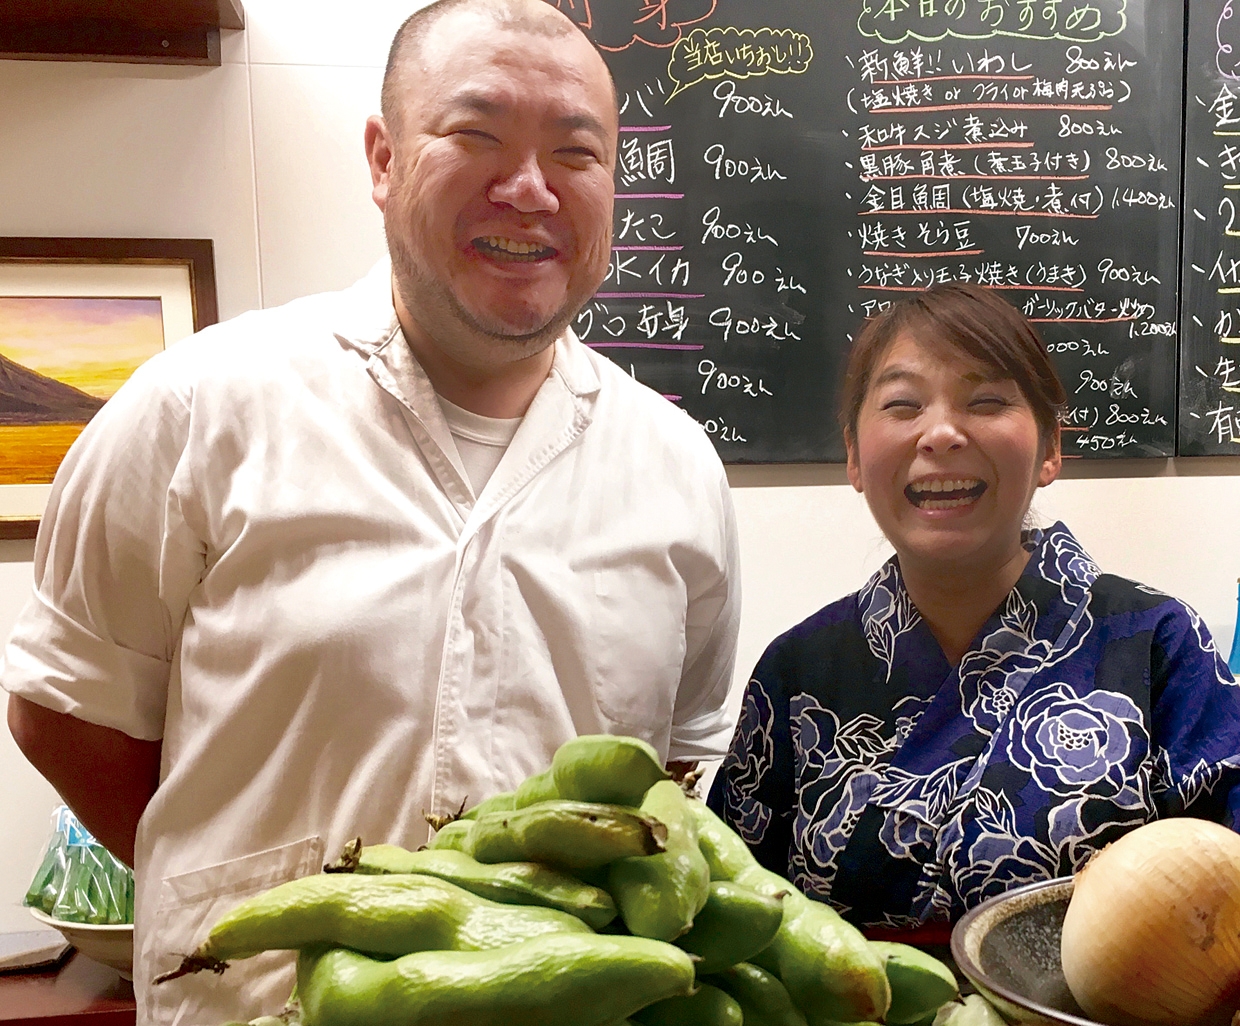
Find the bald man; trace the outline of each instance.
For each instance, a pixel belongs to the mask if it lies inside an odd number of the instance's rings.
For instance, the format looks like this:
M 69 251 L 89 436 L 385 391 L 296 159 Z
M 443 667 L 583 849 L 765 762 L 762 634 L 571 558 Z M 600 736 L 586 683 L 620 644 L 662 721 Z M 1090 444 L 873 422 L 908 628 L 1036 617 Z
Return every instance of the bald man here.
M 579 343 L 568 325 L 605 278 L 610 252 L 617 115 L 611 76 L 586 36 L 542 0 L 446 0 L 415 13 L 394 40 L 378 115 L 366 123 L 365 144 L 391 259 L 350 289 L 243 316 L 205 331 L 147 362 L 93 420 L 60 469 L 35 550 L 35 594 L 8 643 L 0 672 L 16 741 L 95 834 L 137 872 L 136 981 L 140 1022 L 210 1026 L 279 1011 L 292 988 L 291 957 L 273 952 L 212 973 L 151 985 L 197 945 L 220 914 L 247 896 L 319 868 L 352 836 L 416 847 L 429 837 L 423 813 L 450 814 L 545 767 L 558 744 L 581 732 L 641 736 L 675 764 L 723 755 L 730 730 L 723 713 L 739 618 L 735 533 L 723 466 L 692 419 Z

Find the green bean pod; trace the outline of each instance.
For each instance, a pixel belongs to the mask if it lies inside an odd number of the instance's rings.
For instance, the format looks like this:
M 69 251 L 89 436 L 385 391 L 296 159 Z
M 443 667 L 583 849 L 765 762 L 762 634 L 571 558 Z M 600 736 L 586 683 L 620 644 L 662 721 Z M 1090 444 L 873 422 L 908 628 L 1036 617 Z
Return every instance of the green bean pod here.
M 638 807 L 651 785 L 671 778 L 654 748 L 646 742 L 632 737 L 612 735 L 583 735 L 563 743 L 553 756 L 551 772 L 558 798 Z
M 608 1026 L 655 1001 L 693 991 L 693 965 L 688 956 L 672 946 L 642 938 L 591 935 L 547 937 L 487 952 L 423 951 L 383 963 L 348 949 L 305 949 L 298 959 L 298 988 L 306 1026 L 600 1026 Z
M 940 1007 L 932 1022 L 934 1026 L 1005 1026 L 1005 1021 L 981 994 L 971 994 Z
M 643 1026 L 742 1026 L 744 1019 L 741 1007 L 735 999 L 721 989 L 702 982 L 693 994 L 668 998 L 650 1005 L 633 1014 L 633 1019 Z
M 473 826 L 473 821 L 461 819 L 447 823 L 436 831 L 434 835 L 428 843 L 427 848 L 433 850 L 451 850 L 462 851 L 467 850 Z
M 690 799 L 689 807 L 696 821 L 700 849 L 707 861 L 712 880 L 733 881 L 744 871 L 758 864 L 744 840 L 700 800 Z
M 321 945 L 344 946 L 376 955 L 396 956 L 427 949 L 485 950 L 553 934 L 593 934 L 589 927 L 578 918 L 551 908 L 504 905 L 482 898 L 437 877 L 418 875 L 394 876 L 336 874 L 305 877 L 282 884 L 237 905 L 217 922 L 204 942 L 174 970 L 158 978 L 157 982 L 208 969 L 221 973 L 230 959 L 244 958 L 272 949 L 298 949 Z
M 463 812 L 459 819 L 466 820 L 476 819 L 481 814 L 494 811 L 512 811 L 515 807 L 515 792 L 501 792 L 483 800 L 469 809 Z
M 756 966 L 746 962 L 740 962 L 719 973 L 709 976 L 709 982 L 730 994 L 742 1008 L 745 1026 L 807 1026 L 805 1017 L 795 1005 L 783 984 L 775 976 Z
M 661 822 L 636 810 L 612 805 L 557 800 L 543 802 L 510 813 L 496 812 L 483 815 L 473 822 L 466 851 L 482 863 L 533 861 L 572 871 L 594 869 L 626 856 L 651 855 L 664 850 L 668 830 Z
M 699 848 L 695 820 L 688 807 L 688 801 L 677 782 L 665 780 L 650 786 L 640 807 L 641 812 L 664 824 L 667 831 L 665 851 L 649 855 L 619 859 L 609 867 L 608 887 L 616 901 L 625 924 L 634 935 L 670 941 L 687 932 L 708 898 L 710 880 L 709 867 Z
M 700 845 L 711 871 L 768 896 L 785 893 L 783 919 L 774 939 L 765 949 L 751 957 L 750 962 L 777 975 L 811 1026 L 825 1026 L 837 1022 L 882 1021 L 891 1003 L 891 993 L 883 961 L 858 930 L 827 905 L 807 898 L 784 878 L 759 865 L 743 841 L 703 803 L 692 799 L 688 804 L 696 820 Z
M 514 793 L 512 809 L 517 810 L 542 802 L 555 800 L 561 797 L 557 792 L 552 772 L 549 768 L 541 772 L 527 777 L 518 787 Z
M 955 975 L 947 965 L 926 952 L 907 944 L 883 941 L 870 941 L 871 948 L 883 959 L 892 994 L 892 1001 L 886 1017 L 886 1023 L 903 1026 L 919 1023 L 923 1019 L 933 1016 L 941 1006 L 958 997 L 958 987 Z
M 706 902 L 698 914 L 691 929 L 675 941 L 676 945 L 698 957 L 697 970 L 699 977 L 720 971 L 739 962 L 744 962 L 769 945 L 777 933 L 783 918 L 783 894 L 772 896 L 758 893 L 733 881 L 711 881 Z
M 423 874 L 446 880 L 476 895 L 505 904 L 534 905 L 558 909 L 575 916 L 595 930 L 601 929 L 615 918 L 617 911 L 613 898 L 605 890 L 582 882 L 577 878 L 538 863 L 525 861 L 484 864 L 463 852 L 452 850 L 424 850 L 412 852 L 394 845 L 374 845 L 362 849 L 356 872 L 360 874 Z

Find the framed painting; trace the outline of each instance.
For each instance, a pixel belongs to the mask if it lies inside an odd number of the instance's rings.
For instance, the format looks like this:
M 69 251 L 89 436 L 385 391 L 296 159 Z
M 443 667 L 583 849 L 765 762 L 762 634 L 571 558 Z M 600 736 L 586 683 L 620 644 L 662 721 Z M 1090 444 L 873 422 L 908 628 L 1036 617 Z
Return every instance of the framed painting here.
M 0 539 L 35 537 L 53 477 L 68 448 L 95 414 L 143 361 L 218 319 L 211 240 L 0 237 Z

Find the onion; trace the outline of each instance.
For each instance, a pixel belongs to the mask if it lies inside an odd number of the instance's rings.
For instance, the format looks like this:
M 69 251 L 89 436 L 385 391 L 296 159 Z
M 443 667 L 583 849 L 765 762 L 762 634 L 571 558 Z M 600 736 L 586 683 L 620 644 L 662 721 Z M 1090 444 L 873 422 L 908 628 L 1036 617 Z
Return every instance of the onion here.
M 1156 821 L 1138 828 L 1096 854 L 1077 875 L 1062 930 L 1061 961 L 1069 990 L 1092 1019 L 1114 1026 L 1226 1026 L 1240 1007 L 1240 835 L 1218 824 L 1180 816 Z

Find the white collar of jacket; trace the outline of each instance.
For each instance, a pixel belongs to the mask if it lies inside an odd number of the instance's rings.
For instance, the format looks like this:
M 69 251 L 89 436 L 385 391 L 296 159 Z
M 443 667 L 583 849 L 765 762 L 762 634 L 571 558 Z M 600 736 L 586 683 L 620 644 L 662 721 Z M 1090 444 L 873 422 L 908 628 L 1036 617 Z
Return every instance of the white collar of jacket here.
M 343 348 L 356 351 L 368 359 L 368 371 L 374 380 L 401 403 L 419 447 L 439 478 L 442 487 L 463 514 L 480 512 L 458 453 L 431 382 L 416 359 L 401 330 L 392 299 L 392 276 L 390 260 L 384 257 L 362 280 L 337 295 L 341 301 L 333 316 L 333 335 Z M 590 425 L 602 383 L 591 352 L 569 328 L 556 342 L 551 372 L 534 398 L 502 462 L 503 474 L 498 471 L 486 490 L 486 514 L 496 510 Z
M 361 279 L 351 287 L 337 294 L 341 302 L 332 327 L 333 333 L 342 346 L 354 349 L 369 356 L 375 356 L 393 348 L 405 350 L 412 362 L 417 365 L 408 346 L 391 347 L 393 340 L 404 341 L 392 299 L 392 274 L 390 258 L 384 257 Z M 555 343 L 555 353 L 550 375 L 559 379 L 570 392 L 582 398 L 596 395 L 602 385 L 588 350 L 569 328 Z M 425 377 L 419 366 L 418 373 Z

